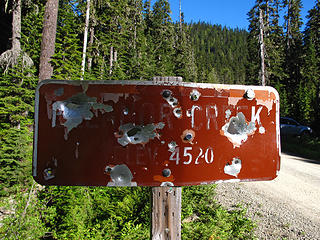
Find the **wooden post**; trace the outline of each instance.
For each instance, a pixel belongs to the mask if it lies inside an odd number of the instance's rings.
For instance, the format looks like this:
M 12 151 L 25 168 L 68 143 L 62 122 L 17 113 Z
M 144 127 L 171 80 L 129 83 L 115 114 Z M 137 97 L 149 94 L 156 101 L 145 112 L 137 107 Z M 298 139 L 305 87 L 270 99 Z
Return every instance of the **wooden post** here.
M 181 197 L 182 191 L 181 187 L 175 187 L 166 186 L 162 187 L 152 187 L 152 213 L 151 240 L 181 240 Z M 153 77 L 153 82 L 182 82 L 182 77 Z
M 181 187 L 152 187 L 152 225 L 151 240 L 177 240 L 181 239 Z

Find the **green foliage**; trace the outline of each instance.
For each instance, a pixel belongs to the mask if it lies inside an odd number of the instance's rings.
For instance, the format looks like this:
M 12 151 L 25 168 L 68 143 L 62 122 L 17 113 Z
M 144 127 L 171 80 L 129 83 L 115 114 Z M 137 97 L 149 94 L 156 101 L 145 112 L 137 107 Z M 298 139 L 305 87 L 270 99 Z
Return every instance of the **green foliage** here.
M 3 198 L 0 199 L 0 207 L 3 212 L 7 213 L 4 218 L 0 227 L 0 239 L 39 239 L 44 236 L 48 229 L 44 225 L 43 220 L 49 220 L 55 213 L 46 207 L 44 203 L 40 201 L 37 197 L 38 185 L 34 183 L 31 187 L 25 189 L 20 187 L 16 190 L 16 194 L 9 197 Z M 46 209 L 46 211 L 42 210 Z
M 303 67 L 304 85 L 307 90 L 305 96 L 310 104 L 312 108 L 309 114 L 309 123 L 312 123 L 314 131 L 315 130 L 319 136 L 320 134 L 320 128 L 317 123 L 319 123 L 320 119 L 320 55 L 320 35 L 319 31 L 320 27 L 320 1 L 317 0 L 315 6 L 309 11 L 308 18 L 307 26 L 305 32 L 304 42 L 305 50 L 304 64 Z
M 80 35 L 79 27 L 80 23 L 77 14 L 74 10 L 72 5 L 68 4 L 63 1 L 60 1 L 59 8 L 58 17 L 57 32 L 55 48 L 55 53 L 52 58 L 51 62 L 54 68 L 54 73 L 53 78 L 64 80 L 76 80 L 80 79 L 81 73 L 81 56 L 82 58 L 80 39 L 79 37 Z
M 207 23 L 199 22 L 190 24 L 190 38 L 192 42 L 191 46 L 194 50 L 194 56 L 196 64 L 195 72 L 197 70 L 197 82 L 215 82 L 229 84 L 244 84 L 246 81 L 246 67 L 248 54 L 247 47 L 247 31 L 236 29 L 229 29 L 225 27 L 221 27 L 220 25 L 212 25 Z M 216 76 L 214 76 L 213 68 L 216 73 Z
M 40 0 L 35 0 L 33 1 L 29 1 L 29 4 L 23 5 L 22 12 L 23 16 L 23 20 L 21 23 L 21 30 L 22 28 L 21 37 L 21 45 L 23 50 L 28 53 L 32 60 L 35 66 L 39 66 L 40 55 L 41 47 L 42 25 L 43 21 L 44 7 L 44 2 Z M 25 1 L 21 1 L 24 3 Z
M 30 159 L 31 154 L 32 134 L 30 130 L 32 125 L 33 111 L 34 91 L 36 80 L 32 75 L 32 70 L 27 70 L 23 71 L 19 70 L 19 65 L 15 68 L 10 70 L 8 74 L 0 76 L 0 142 L 0 180 L 1 186 L 0 191 L 0 195 L 6 195 L 15 184 L 23 184 L 26 180 L 28 176 L 25 171 L 26 159 Z
M 182 215 L 182 219 L 184 219 L 182 227 L 182 239 L 255 239 L 253 232 L 255 225 L 252 221 L 246 218 L 246 210 L 241 208 L 237 210 L 227 211 L 221 206 L 214 202 L 213 197 L 215 194 L 214 189 L 216 185 L 211 185 L 207 186 L 201 186 L 185 187 L 183 188 Z M 191 220 L 187 220 L 189 216 L 196 216 Z
M 320 151 L 319 153 L 320 145 L 320 139 L 309 136 L 305 136 L 301 138 L 294 137 L 294 138 L 290 137 L 288 138 L 282 139 L 281 143 L 281 147 L 283 151 L 290 154 L 294 154 L 302 157 L 318 161 L 320 164 Z
M 41 193 L 40 199 L 47 202 L 50 209 L 55 209 L 56 215 L 45 224 L 52 230 L 52 236 L 56 239 L 149 239 L 150 219 L 149 213 L 150 209 L 150 190 L 147 188 L 122 188 L 64 187 L 47 187 Z

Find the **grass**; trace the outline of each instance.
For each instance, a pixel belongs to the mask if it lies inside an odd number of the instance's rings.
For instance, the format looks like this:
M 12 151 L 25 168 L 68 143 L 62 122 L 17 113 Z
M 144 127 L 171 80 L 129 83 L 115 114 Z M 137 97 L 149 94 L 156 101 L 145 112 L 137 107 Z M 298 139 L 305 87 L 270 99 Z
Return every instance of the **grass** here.
M 237 209 L 229 211 L 214 201 L 213 197 L 215 193 L 214 189 L 216 185 L 210 185 L 206 186 L 198 186 L 184 187 L 182 197 L 182 239 L 208 239 L 213 240 L 217 239 L 221 240 L 238 239 L 247 239 L 245 240 L 256 239 L 253 232 L 257 225 L 253 221 L 246 216 L 246 209 L 240 206 Z M 195 216 L 192 221 L 185 221 L 186 219 L 190 219 L 190 216 Z
M 313 137 L 303 139 L 297 137 L 293 137 L 289 138 L 282 138 L 281 141 L 282 152 L 293 154 L 301 157 L 308 158 L 314 160 L 316 160 L 320 162 L 320 139 L 318 138 L 311 138 Z

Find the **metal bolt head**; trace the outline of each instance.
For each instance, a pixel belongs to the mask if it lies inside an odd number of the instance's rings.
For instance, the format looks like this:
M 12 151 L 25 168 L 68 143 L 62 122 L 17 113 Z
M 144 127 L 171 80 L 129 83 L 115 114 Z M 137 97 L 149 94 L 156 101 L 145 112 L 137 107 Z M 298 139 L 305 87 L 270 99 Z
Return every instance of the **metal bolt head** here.
M 199 99 L 201 94 L 200 93 L 200 92 L 194 89 L 190 94 L 190 99 L 193 101 L 198 101 L 198 99 Z
M 189 141 L 190 141 L 193 137 L 192 133 L 187 133 L 184 138 L 184 140 Z
M 170 90 L 164 90 L 162 93 L 163 98 L 169 98 L 171 95 L 172 94 Z
M 169 169 L 163 169 L 162 174 L 164 177 L 169 177 L 171 174 L 171 170 Z
M 253 100 L 255 97 L 255 92 L 251 89 L 247 89 L 244 95 L 245 98 L 249 100 Z

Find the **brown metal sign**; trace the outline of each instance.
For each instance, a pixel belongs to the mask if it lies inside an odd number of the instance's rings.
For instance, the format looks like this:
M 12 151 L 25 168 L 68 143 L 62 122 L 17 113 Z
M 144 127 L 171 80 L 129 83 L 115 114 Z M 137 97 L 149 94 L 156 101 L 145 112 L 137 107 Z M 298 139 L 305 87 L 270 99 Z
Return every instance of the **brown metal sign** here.
M 224 181 L 272 180 L 277 176 L 280 166 L 279 97 L 275 89 L 267 87 L 227 85 L 175 82 L 177 83 L 128 81 L 59 81 L 50 80 L 41 82 L 37 89 L 36 98 L 33 175 L 37 182 L 44 185 L 131 186 L 176 186 L 205 184 Z

